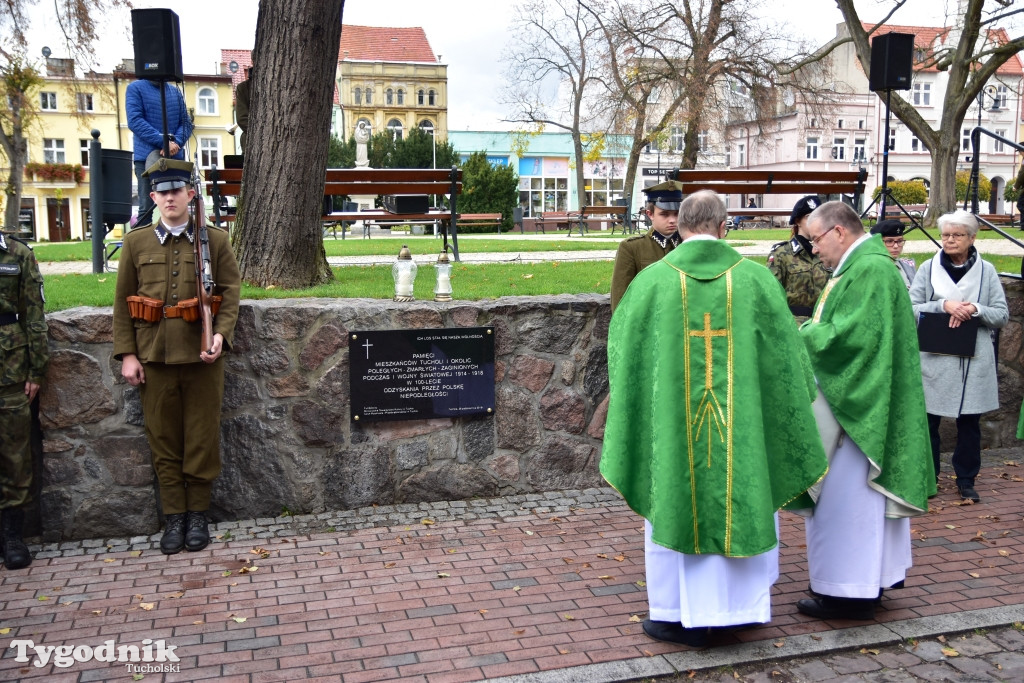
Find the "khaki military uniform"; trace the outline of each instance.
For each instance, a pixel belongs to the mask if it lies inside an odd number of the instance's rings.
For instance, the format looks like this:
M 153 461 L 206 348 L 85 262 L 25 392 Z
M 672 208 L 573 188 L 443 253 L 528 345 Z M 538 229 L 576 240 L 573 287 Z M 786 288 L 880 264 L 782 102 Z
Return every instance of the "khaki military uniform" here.
M 624 295 L 629 285 L 638 273 L 649 265 L 660 260 L 674 248 L 680 242 L 677 234 L 665 239 L 665 246 L 662 246 L 654 235 L 655 230 L 651 229 L 646 234 L 634 236 L 620 242 L 616 255 L 611 284 L 611 308 L 613 313 L 618 303 Z
M 44 315 L 43 280 L 31 249 L 16 239 L 0 233 L 0 348 L 3 352 L 0 373 L 0 509 L 17 508 L 29 502 L 32 479 L 32 460 L 30 442 L 31 422 L 30 405 L 25 390 L 26 381 L 42 385 L 48 363 L 47 326 Z
M 789 306 L 798 325 L 810 318 L 813 308 L 831 273 L 813 252 L 809 241 L 802 237 L 794 236 L 790 241 L 775 244 L 768 258 L 768 267 L 785 289 Z
M 160 489 L 164 514 L 208 510 L 212 485 L 220 470 L 219 433 L 224 381 L 223 355 L 210 365 L 200 360 L 201 322 L 190 323 L 179 317 L 150 322 L 130 318 L 126 297 L 136 294 L 164 301 L 169 307 L 196 296 L 195 256 L 192 225 L 177 238 L 156 224 L 132 230 L 124 239 L 119 264 L 114 310 L 114 357 L 120 359 L 126 354 L 135 354 L 143 367 L 146 381 L 139 386 L 147 434 Z M 212 276 L 216 285 L 214 293 L 224 298 L 213 323 L 213 333 L 224 336 L 223 353 L 230 349 L 238 314 L 240 274 L 225 231 L 212 227 L 208 229 Z

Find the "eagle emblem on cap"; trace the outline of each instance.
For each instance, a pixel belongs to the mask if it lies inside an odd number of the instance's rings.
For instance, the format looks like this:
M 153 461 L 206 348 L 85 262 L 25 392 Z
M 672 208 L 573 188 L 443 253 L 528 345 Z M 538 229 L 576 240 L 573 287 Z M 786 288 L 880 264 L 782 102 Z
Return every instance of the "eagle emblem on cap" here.
M 166 158 L 161 158 L 158 162 L 157 166 L 157 170 L 161 172 L 166 171 L 168 167 Z
M 817 208 L 818 204 L 817 200 L 813 198 L 811 198 L 807 200 L 807 205 L 812 208 L 812 209 Z

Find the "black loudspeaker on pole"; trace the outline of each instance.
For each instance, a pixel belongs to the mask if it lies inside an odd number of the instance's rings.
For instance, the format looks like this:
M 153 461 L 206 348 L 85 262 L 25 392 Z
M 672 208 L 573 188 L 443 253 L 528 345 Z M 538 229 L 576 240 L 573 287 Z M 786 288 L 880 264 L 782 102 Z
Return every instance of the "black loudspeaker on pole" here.
M 136 76 L 143 79 L 169 81 L 183 81 L 183 76 L 179 21 L 177 14 L 169 9 L 137 9 L 131 11 Z
M 872 39 L 869 84 L 871 91 L 895 90 L 907 90 L 911 88 L 913 68 L 914 34 L 890 33 Z

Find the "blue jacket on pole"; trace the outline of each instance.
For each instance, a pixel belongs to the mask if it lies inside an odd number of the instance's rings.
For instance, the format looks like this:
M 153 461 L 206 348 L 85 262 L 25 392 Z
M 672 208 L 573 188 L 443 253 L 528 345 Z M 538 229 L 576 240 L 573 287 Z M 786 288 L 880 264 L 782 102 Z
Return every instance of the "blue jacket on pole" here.
M 146 80 L 137 80 L 130 83 L 126 90 L 126 110 L 128 126 L 133 134 L 133 158 L 137 161 L 144 161 L 152 151 L 163 147 L 163 126 L 159 82 Z M 168 132 L 174 135 L 174 139 L 182 149 L 173 158 L 184 159 L 184 148 L 193 131 L 193 126 L 183 97 L 180 91 L 170 83 L 164 83 L 166 94 L 167 122 Z

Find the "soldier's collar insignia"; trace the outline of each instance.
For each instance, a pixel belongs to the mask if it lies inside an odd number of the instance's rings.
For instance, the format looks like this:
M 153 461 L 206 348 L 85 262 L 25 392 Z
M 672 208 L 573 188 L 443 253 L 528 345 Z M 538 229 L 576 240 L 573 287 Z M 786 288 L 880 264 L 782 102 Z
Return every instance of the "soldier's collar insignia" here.
M 164 245 L 165 242 L 170 235 L 170 233 L 164 229 L 162 223 L 157 223 L 154 230 L 156 237 L 161 245 Z

